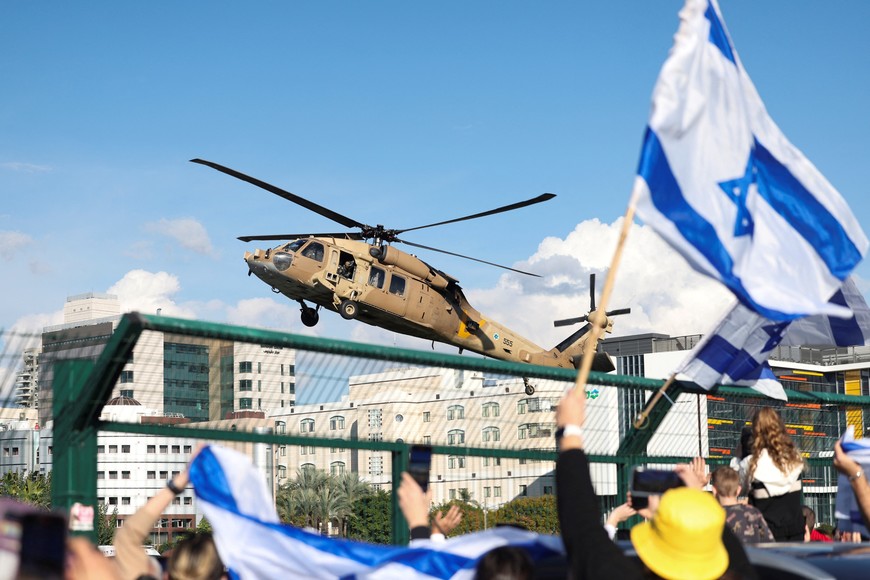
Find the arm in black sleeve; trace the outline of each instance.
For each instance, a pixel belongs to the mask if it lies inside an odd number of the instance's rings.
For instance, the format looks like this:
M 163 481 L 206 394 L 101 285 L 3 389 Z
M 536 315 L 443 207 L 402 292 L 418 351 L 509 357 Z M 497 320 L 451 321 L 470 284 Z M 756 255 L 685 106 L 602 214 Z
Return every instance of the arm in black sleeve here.
M 591 479 L 588 459 L 581 449 L 571 449 L 560 453 L 556 468 L 557 502 L 561 533 L 574 578 L 617 580 L 629 580 L 641 577 L 641 568 L 622 553 L 618 546 L 612 542 L 602 524 L 601 515 Z

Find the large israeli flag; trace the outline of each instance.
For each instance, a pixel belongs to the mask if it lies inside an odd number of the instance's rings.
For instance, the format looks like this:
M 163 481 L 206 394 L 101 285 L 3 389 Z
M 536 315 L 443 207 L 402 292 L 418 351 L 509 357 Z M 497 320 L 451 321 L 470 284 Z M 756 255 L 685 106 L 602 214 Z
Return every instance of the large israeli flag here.
M 472 579 L 478 559 L 491 549 L 507 545 L 526 548 L 534 561 L 561 553 L 564 549 L 560 537 L 544 536 L 514 528 L 498 528 L 454 538 L 445 542 L 415 541 L 414 547 L 375 545 L 327 537 L 280 523 L 263 476 L 243 454 L 222 447 L 207 446 L 197 455 L 190 467 L 190 479 L 202 509 L 212 526 L 217 547 L 222 560 L 234 579 L 310 578 L 315 579 L 361 579 L 370 578 L 403 580 Z
M 770 354 L 781 341 L 789 323 L 771 321 L 737 302 L 710 333 L 705 335 L 675 372 L 678 379 L 689 379 L 707 390 L 717 385 L 746 386 L 774 399 L 787 400 L 785 391 L 767 363 Z
M 803 154 L 787 140 L 768 114 L 731 41 L 715 0 L 687 0 L 680 14 L 680 26 L 653 93 L 652 110 L 643 145 L 634 191 L 638 216 L 683 254 L 696 270 L 722 281 L 743 303 L 769 319 L 783 321 L 819 313 L 847 317 L 851 315 L 846 308 L 828 302 L 866 252 L 868 240 L 844 199 Z
M 838 318 L 820 314 L 796 320 L 790 326 L 781 344 L 798 346 L 807 345 L 834 346 L 863 346 L 870 345 L 870 308 L 851 275 L 839 290 L 835 292 L 830 302 L 850 309 L 854 315 L 850 318 Z

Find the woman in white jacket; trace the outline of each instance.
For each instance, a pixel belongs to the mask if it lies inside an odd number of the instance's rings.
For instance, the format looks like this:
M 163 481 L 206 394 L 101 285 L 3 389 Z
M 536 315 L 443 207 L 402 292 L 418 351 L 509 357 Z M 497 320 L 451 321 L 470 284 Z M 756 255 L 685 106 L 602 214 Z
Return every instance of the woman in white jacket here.
M 800 453 L 786 430 L 783 420 L 777 411 L 770 407 L 762 407 L 757 411 L 753 420 L 753 433 L 752 454 L 740 461 L 740 471 L 750 503 L 761 511 L 777 541 L 804 541 L 804 520 L 802 510 L 801 474 L 804 468 L 804 463 Z

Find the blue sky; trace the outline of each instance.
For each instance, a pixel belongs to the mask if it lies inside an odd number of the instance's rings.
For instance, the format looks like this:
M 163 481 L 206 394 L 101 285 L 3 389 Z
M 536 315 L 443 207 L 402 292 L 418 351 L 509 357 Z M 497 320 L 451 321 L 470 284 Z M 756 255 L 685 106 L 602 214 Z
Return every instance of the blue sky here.
M 33 328 L 56 321 L 66 296 L 91 291 L 120 293 L 125 306 L 303 332 L 295 307 L 246 274 L 239 235 L 334 230 L 335 224 L 258 189 L 187 160 L 200 156 L 261 178 L 358 220 L 405 228 L 481 211 L 551 191 L 559 197 L 535 207 L 480 220 L 415 232 L 409 240 L 502 263 L 533 265 L 548 251 L 564 258 L 551 294 L 528 295 L 526 282 L 472 262 L 420 252 L 421 257 L 459 278 L 479 309 L 547 343 L 555 340 L 550 319 L 584 313 L 588 272 L 602 272 L 609 260 L 615 220 L 625 212 L 654 84 L 677 27 L 678 0 L 499 2 L 27 2 L 6 2 L 0 32 L 0 178 L 0 276 L 4 283 L 0 328 Z M 721 8 L 735 44 L 774 121 L 844 195 L 862 224 L 870 224 L 870 113 L 870 35 L 870 3 L 860 0 L 825 3 L 807 0 L 722 0 Z M 704 332 L 724 300 L 715 288 L 671 272 L 684 266 L 660 245 L 643 243 L 656 251 L 622 273 L 616 296 L 637 311 L 620 322 L 624 331 Z M 314 332 L 328 337 L 399 341 L 327 315 Z M 867 264 L 857 274 L 870 280 Z

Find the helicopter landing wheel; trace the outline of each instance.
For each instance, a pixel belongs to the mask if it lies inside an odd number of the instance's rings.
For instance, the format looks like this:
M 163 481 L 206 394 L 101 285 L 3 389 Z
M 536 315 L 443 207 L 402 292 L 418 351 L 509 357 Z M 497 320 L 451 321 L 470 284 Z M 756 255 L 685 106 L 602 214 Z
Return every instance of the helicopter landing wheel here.
M 359 308 L 357 303 L 354 301 L 345 299 L 340 303 L 339 310 L 340 315 L 345 319 L 349 320 L 357 318 Z
M 306 307 L 301 310 L 301 320 L 303 324 L 307 327 L 314 327 L 318 323 L 319 319 L 319 314 L 316 309 L 310 307 Z
M 535 392 L 535 386 L 530 383 L 528 379 L 524 378 L 523 380 L 524 384 L 524 390 L 526 395 L 530 396 L 534 394 Z

